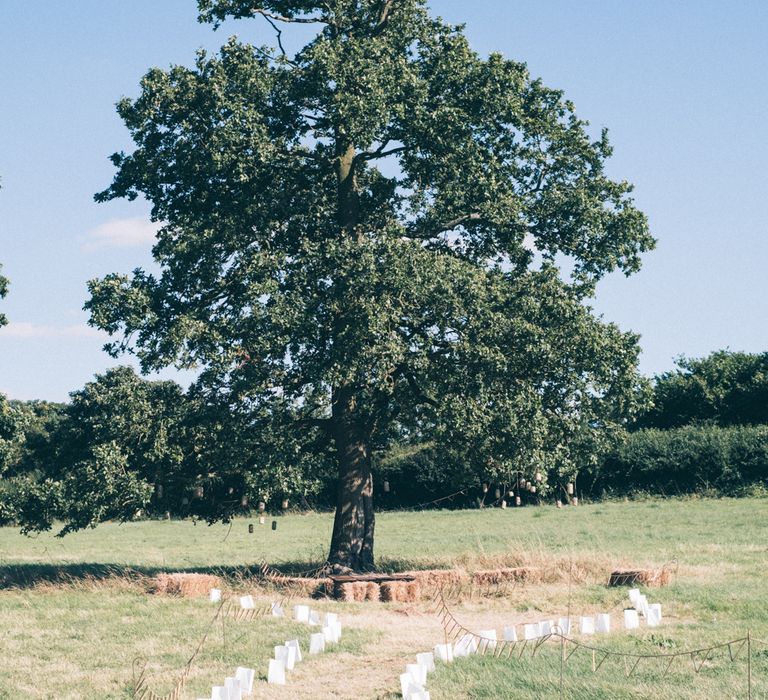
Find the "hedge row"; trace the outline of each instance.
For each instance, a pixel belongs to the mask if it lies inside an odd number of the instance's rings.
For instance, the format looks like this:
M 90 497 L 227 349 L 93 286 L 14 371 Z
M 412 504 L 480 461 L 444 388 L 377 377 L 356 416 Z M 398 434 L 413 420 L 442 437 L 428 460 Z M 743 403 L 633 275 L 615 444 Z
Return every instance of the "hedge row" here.
M 673 495 L 708 491 L 726 495 L 738 495 L 751 488 L 768 485 L 768 426 L 721 427 L 708 425 L 683 427 L 669 430 L 648 429 L 629 434 L 622 444 L 604 456 L 598 468 L 581 481 L 581 487 L 587 489 L 593 497 L 607 493 L 622 495 L 643 492 Z

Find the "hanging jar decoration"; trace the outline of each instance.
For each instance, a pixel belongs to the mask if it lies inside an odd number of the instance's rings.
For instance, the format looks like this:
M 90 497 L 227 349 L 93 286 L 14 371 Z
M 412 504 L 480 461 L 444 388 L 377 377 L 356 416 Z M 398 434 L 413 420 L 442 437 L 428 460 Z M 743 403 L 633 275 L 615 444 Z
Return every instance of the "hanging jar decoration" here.
M 204 495 L 204 488 L 201 486 L 196 486 L 194 492 L 194 497 L 197 499 L 202 499 Z
M 536 470 L 535 477 L 536 482 L 540 483 L 542 481 L 543 477 L 541 472 Z
M 578 497 L 576 497 L 574 496 L 572 500 L 572 503 L 574 506 L 578 506 Z
M 568 482 L 567 487 L 567 492 L 570 497 L 574 494 L 574 486 L 573 482 Z
M 520 496 L 516 496 L 515 499 L 515 505 L 517 506 L 521 506 L 521 498 Z
M 487 493 L 489 488 L 489 487 L 487 483 L 483 483 L 482 488 L 483 493 Z
M 511 498 L 514 496 L 514 492 L 511 488 L 508 492 L 508 496 Z
M 241 499 L 241 505 L 244 509 L 245 508 L 248 506 L 248 497 L 247 495 L 243 495 Z
M 501 503 L 501 507 L 502 509 L 506 509 L 507 507 L 507 502 L 506 500 L 502 500 Z
M 390 491 L 390 484 L 388 480 L 384 480 L 383 483 L 383 490 L 385 493 L 389 493 Z
M 234 487 L 229 487 L 228 490 L 228 495 L 233 495 L 234 491 Z
M 537 487 L 534 485 L 533 484 L 530 488 L 530 492 L 534 494 L 537 492 Z
M 265 510 L 265 502 L 261 501 L 258 504 L 258 511 L 259 513 L 263 513 Z
M 495 496 L 496 500 L 499 500 L 501 497 L 501 491 L 498 487 L 495 491 Z
M 288 508 L 289 504 L 289 503 L 288 499 L 284 499 L 282 502 L 282 509 L 285 510 Z

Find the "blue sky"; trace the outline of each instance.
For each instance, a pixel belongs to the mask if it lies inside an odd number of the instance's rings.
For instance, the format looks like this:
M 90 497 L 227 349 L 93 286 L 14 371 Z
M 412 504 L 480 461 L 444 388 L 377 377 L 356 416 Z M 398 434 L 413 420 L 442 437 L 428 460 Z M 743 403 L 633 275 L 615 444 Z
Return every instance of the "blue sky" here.
M 595 128 L 608 127 L 616 151 L 609 168 L 611 175 L 635 183 L 637 204 L 647 213 L 659 245 L 634 277 L 612 276 L 600 284 L 594 308 L 607 319 L 641 334 L 641 370 L 649 375 L 671 369 L 676 355 L 701 356 L 721 347 L 756 352 L 768 351 L 768 199 L 766 119 L 768 115 L 768 4 L 762 0 L 723 3 L 704 0 L 544 0 L 521 2 L 513 0 L 433 0 L 431 8 L 452 23 L 464 22 L 472 45 L 483 54 L 494 50 L 524 62 L 551 87 L 560 87 Z M 100 350 L 105 339 L 87 325 L 83 309 L 87 279 L 151 264 L 152 229 L 145 202 L 94 204 L 92 194 L 106 187 L 114 172 L 107 155 L 132 145 L 113 107 L 122 95 L 136 96 L 140 77 L 151 67 L 191 63 L 198 46 L 214 50 L 233 32 L 249 42 L 271 43 L 270 27 L 254 20 L 229 23 L 216 32 L 196 22 L 195 0 L 79 0 L 67 3 L 0 0 L 0 262 L 11 281 L 10 295 L 0 304 L 12 323 L 0 331 L 0 390 L 12 398 L 60 400 L 115 362 Z

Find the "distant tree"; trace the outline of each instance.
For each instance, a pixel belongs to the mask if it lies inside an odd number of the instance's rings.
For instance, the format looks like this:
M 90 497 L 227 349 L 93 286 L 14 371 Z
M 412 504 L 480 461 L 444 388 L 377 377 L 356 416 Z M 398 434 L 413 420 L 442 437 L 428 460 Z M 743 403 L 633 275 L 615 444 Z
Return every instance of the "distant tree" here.
M 252 431 L 282 430 L 266 459 L 286 469 L 318 444 L 334 447 L 338 473 L 338 497 L 329 560 L 343 570 L 373 567 L 374 510 L 371 452 L 406 431 L 420 431 L 466 456 L 477 469 L 532 469 L 547 459 L 570 464 L 572 444 L 581 451 L 605 427 L 624 419 L 637 386 L 637 339 L 595 319 L 583 304 L 599 278 L 611 270 L 637 271 L 641 253 L 654 247 L 645 218 L 629 199 L 630 185 L 607 178 L 603 166 L 611 151 L 605 131 L 595 141 L 562 94 L 531 78 L 525 65 L 493 54 L 485 60 L 471 50 L 461 30 L 429 16 L 422 0 L 199 0 L 200 20 L 217 24 L 229 17 L 258 17 L 274 25 L 313 24 L 319 33 L 295 55 L 288 55 L 277 33 L 277 48 L 255 47 L 230 39 L 216 57 L 200 52 L 195 67 L 149 71 L 137 100 L 123 99 L 117 107 L 136 144 L 134 152 L 114 154 L 115 180 L 97 199 L 146 197 L 161 228 L 154 251 L 160 276 L 138 269 L 132 276 L 112 275 L 90 282 L 91 323 L 117 336 L 109 351 L 136 353 L 146 370 L 172 365 L 201 368 L 197 389 L 261 419 Z M 562 280 L 553 260 L 567 257 L 572 277 Z
M 8 279 L 0 274 L 0 298 L 4 298 L 7 294 L 8 286 Z M 0 313 L 0 327 L 7 324 L 7 319 L 4 314 Z M 2 265 L 0 265 L 0 270 L 2 270 Z
M 109 370 L 71 395 L 71 401 L 52 431 L 38 437 L 34 450 L 29 451 L 17 484 L 27 488 L 18 490 L 18 520 L 26 530 L 48 529 L 54 520 L 64 521 L 63 533 L 90 526 L 107 519 L 127 520 L 133 518 L 137 511 L 150 506 L 158 484 L 172 482 L 183 461 L 178 432 L 183 420 L 184 403 L 181 388 L 172 381 L 152 382 L 140 379 L 130 367 L 120 367 Z
M 721 350 L 699 359 L 680 358 L 677 362 L 678 369 L 657 376 L 654 382 L 652 407 L 639 419 L 638 426 L 665 429 L 706 422 L 725 426 L 740 425 L 768 424 L 768 353 L 754 354 Z
M 4 395 L 0 393 L 0 479 L 4 476 L 8 469 L 15 459 L 18 449 L 21 436 L 23 432 L 22 419 L 21 415 L 11 406 Z
M 117 367 L 109 370 L 71 395 L 71 402 L 65 406 L 43 402 L 13 402 L 14 440 L 9 442 L 6 476 L 7 499 L 14 501 L 15 507 L 5 509 L 26 531 L 49 529 L 55 520 L 63 523 L 62 535 L 109 519 L 130 520 L 140 511 L 149 515 L 195 516 L 211 521 L 225 519 L 250 507 L 252 501 L 264 499 L 278 505 L 285 493 L 313 494 L 320 491 L 329 477 L 328 469 L 322 469 L 322 448 L 302 452 L 287 443 L 279 426 L 263 434 L 253 426 L 264 427 L 264 420 L 242 405 L 237 411 L 208 395 L 184 394 L 176 382 L 143 380 L 131 367 Z M 288 450 L 295 456 L 290 465 L 268 456 Z M 5 452 L 0 435 L 0 467 Z M 0 432 L 4 424 L 0 412 Z

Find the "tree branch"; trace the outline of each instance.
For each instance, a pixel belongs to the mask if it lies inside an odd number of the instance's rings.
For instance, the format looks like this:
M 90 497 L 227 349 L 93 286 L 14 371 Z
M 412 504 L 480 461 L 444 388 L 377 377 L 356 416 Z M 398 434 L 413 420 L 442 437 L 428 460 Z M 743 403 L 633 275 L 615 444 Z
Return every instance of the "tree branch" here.
M 473 212 L 458 217 L 445 223 L 440 225 L 438 230 L 435 235 L 457 228 L 457 227 L 470 222 L 483 220 L 484 217 L 479 212 Z
M 293 424 L 296 427 L 317 427 L 326 430 L 332 429 L 332 420 L 327 418 L 319 418 L 307 417 L 296 420 Z
M 404 373 L 406 380 L 417 399 L 425 403 L 434 407 L 439 407 L 439 402 L 425 393 L 418 384 L 413 376 L 409 373 Z
M 384 0 L 377 24 L 372 33 L 372 36 L 376 37 L 383 32 L 386 27 L 392 10 L 394 5 L 394 0 Z
M 273 20 L 285 23 L 298 23 L 303 24 L 320 23 L 332 26 L 338 26 L 328 18 L 321 17 L 295 18 L 275 14 L 262 9 L 254 9 L 253 12 L 263 16 L 269 20 Z
M 356 160 L 362 161 L 373 160 L 388 157 L 388 156 L 403 152 L 410 148 L 407 146 L 399 146 L 385 151 L 384 148 L 388 142 L 386 142 L 375 151 L 367 152 L 362 152 L 356 155 Z
M 276 33 L 276 37 L 278 45 L 283 57 L 287 59 L 287 54 L 281 40 L 282 30 L 278 28 L 275 22 L 268 13 L 260 12 L 260 13 L 272 27 Z

